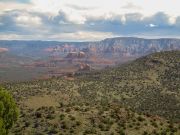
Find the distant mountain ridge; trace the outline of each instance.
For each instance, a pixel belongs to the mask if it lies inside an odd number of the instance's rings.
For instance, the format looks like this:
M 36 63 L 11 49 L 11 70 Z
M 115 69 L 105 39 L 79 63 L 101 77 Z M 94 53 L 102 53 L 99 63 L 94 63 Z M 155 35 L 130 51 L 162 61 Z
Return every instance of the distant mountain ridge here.
M 47 56 L 47 52 L 43 51 L 49 48 L 50 48 L 51 52 L 55 52 L 64 53 L 75 51 L 82 51 L 92 53 L 101 53 L 102 56 L 109 54 L 111 55 L 114 54 L 121 56 L 125 55 L 140 56 L 148 54 L 155 52 L 173 50 L 179 50 L 180 48 L 180 39 L 170 38 L 150 39 L 139 38 L 133 37 L 118 37 L 116 38 L 108 38 L 101 41 L 93 42 L 69 42 L 49 41 L 36 41 L 6 40 L 0 40 L 0 47 L 9 49 L 10 52 L 20 55 L 39 56 L 39 57 L 43 56 Z
M 6 81 L 7 80 L 18 80 L 19 78 L 23 78 L 20 80 L 24 80 L 24 76 L 20 77 L 21 75 L 29 73 L 26 78 L 32 78 L 32 73 L 34 78 L 48 78 L 54 76 L 60 76 L 64 74 L 69 73 L 79 72 L 81 65 L 87 65 L 91 68 L 84 68 L 87 69 L 101 69 L 106 67 L 113 66 L 134 60 L 137 58 L 156 52 L 175 50 L 180 50 L 180 39 L 172 39 L 168 38 L 156 39 L 147 39 L 132 37 L 118 37 L 116 38 L 108 38 L 101 41 L 91 42 L 70 42 L 48 41 L 36 41 L 0 40 L 0 61 L 4 61 L 0 65 L 0 81 L 7 77 Z M 11 71 L 13 76 L 9 76 L 12 75 L 8 73 Z M 17 67 L 16 71 L 13 67 Z

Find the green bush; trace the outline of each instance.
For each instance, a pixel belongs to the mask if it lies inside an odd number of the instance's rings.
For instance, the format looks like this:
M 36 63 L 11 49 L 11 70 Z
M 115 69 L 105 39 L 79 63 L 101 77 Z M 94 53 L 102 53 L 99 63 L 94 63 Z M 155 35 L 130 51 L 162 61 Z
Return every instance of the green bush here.
M 15 103 L 13 99 L 7 91 L 6 93 L 6 90 L 0 87 L 0 133 L 1 135 L 5 135 L 8 134 L 9 129 L 11 128 L 17 119 L 18 115 L 18 111 Z

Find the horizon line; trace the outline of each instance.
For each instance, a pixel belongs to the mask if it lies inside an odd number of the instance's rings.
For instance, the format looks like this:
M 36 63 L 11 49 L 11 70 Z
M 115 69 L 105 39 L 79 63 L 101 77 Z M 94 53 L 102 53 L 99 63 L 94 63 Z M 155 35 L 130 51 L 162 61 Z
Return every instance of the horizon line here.
M 66 40 L 68 41 L 64 40 L 51 40 L 35 39 L 0 39 L 0 41 L 23 41 L 27 42 L 30 41 L 34 41 L 39 42 L 37 41 L 42 42 L 72 42 L 76 43 L 77 41 L 77 43 L 90 42 L 98 42 L 103 41 L 108 39 L 112 39 L 125 38 L 133 38 L 140 39 L 149 40 L 153 40 L 168 39 L 173 39 L 180 40 L 180 38 L 176 37 L 158 37 L 154 38 L 156 37 L 152 38 L 153 37 L 149 38 L 145 37 L 131 36 L 115 36 L 113 37 L 105 38 L 101 40 L 81 40 L 83 41 L 79 40 Z

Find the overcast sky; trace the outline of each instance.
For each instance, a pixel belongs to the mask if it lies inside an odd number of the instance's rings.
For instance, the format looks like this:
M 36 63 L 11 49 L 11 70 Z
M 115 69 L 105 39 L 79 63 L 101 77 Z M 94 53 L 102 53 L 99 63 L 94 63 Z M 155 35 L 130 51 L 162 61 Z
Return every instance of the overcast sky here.
M 126 36 L 131 36 L 151 38 L 168 37 L 173 37 L 180 38 L 180 0 L 111 0 L 0 0 L 0 39 L 15 39 L 38 40 L 48 40 L 71 41 L 76 41 L 99 40 L 109 37 Z

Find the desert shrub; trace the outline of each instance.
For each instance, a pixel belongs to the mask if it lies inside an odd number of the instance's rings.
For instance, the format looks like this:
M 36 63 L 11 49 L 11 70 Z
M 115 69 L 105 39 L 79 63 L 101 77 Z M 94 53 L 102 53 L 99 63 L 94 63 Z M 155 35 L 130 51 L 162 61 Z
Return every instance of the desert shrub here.
M 79 126 L 82 124 L 80 121 L 76 121 L 76 125 Z
M 41 112 L 36 112 L 35 115 L 37 118 L 41 118 L 42 116 Z
M 150 124 L 156 128 L 158 127 L 158 124 L 157 123 L 153 121 L 153 122 Z
M 51 114 L 47 114 L 46 118 L 48 119 L 52 119 L 51 120 L 55 118 L 55 116 Z
M 167 135 L 167 132 L 165 131 L 163 131 L 159 134 L 162 135 Z
M 25 127 L 29 127 L 30 126 L 30 122 L 26 121 L 28 122 L 25 122 Z
M 49 107 L 49 112 L 53 114 L 54 112 L 55 114 L 55 108 L 52 106 Z
M 142 121 L 141 122 L 145 120 L 142 116 L 138 116 L 137 120 L 138 118 L 138 121 Z
M 71 111 L 71 108 L 67 108 L 66 111 L 67 113 Z
M 119 132 L 120 135 L 125 135 L 125 133 L 123 129 L 122 128 Z
M 133 125 L 131 124 L 128 125 L 129 128 L 133 128 Z
M 0 134 L 2 135 L 4 135 L 8 134 L 9 129 L 11 128 L 16 121 L 18 117 L 18 111 L 15 103 L 11 95 L 4 89 L 0 87 Z
M 65 116 L 64 114 L 60 114 L 59 118 L 61 119 L 59 120 L 64 120 Z
M 60 102 L 59 105 L 60 108 L 64 107 L 64 103 L 62 102 Z
M 76 119 L 73 115 L 70 119 L 73 121 Z
M 98 132 L 93 128 L 89 128 L 91 129 L 86 129 L 84 132 L 84 134 L 96 134 Z
M 145 131 L 144 130 L 143 135 L 148 135 L 148 133 L 149 132 Z
M 50 134 L 57 134 L 58 132 L 56 128 L 52 127 L 51 126 L 49 133 Z
M 66 122 L 64 120 L 61 124 L 61 128 L 63 129 L 67 129 L 68 127 Z

